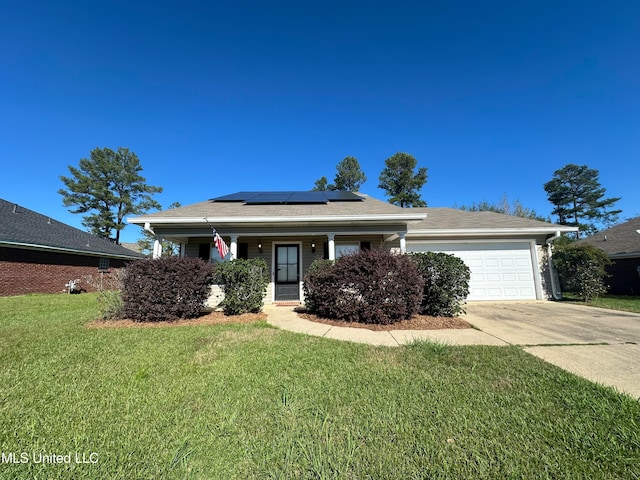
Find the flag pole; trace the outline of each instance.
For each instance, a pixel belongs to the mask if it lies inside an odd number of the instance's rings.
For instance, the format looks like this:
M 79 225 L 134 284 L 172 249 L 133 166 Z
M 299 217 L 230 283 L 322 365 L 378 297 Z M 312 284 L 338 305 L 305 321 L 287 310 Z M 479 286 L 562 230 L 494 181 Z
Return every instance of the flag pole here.
M 225 258 L 229 252 L 229 248 L 224 241 L 217 231 L 209 221 L 207 217 L 204 217 L 205 222 L 208 224 L 211 229 L 213 234 L 214 244 L 217 249 L 221 259 Z

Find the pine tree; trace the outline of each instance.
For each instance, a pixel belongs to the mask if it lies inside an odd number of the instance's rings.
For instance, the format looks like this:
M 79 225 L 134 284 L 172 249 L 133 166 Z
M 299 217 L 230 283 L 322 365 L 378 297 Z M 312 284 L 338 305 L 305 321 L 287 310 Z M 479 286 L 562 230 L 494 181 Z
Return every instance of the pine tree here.
M 402 152 L 398 152 L 385 161 L 385 167 L 380 175 L 378 187 L 386 191 L 386 195 L 390 197 L 388 202 L 404 207 L 427 207 L 426 203 L 421 197 L 419 192 L 423 187 L 427 180 L 427 170 L 424 166 L 414 172 L 417 166 L 417 160 L 412 155 Z
M 119 243 L 120 231 L 125 228 L 125 216 L 133 214 L 141 214 L 152 208 L 160 208 L 159 203 L 152 199 L 153 194 L 162 192 L 162 187 L 146 185 L 146 179 L 140 175 L 142 168 L 136 154 L 121 146 L 115 151 L 107 148 L 91 150 L 89 159 L 84 158 L 80 160 L 78 168 L 69 166 L 72 177 L 59 176 L 66 188 L 58 191 L 63 197 L 63 205 L 77 207 L 69 210 L 73 213 L 89 213 L 83 217 L 82 224 L 90 230 L 93 234 L 110 240 L 115 229 L 115 242 Z
M 561 169 L 555 171 L 553 179 L 543 185 L 547 193 L 548 199 L 555 207 L 551 214 L 558 215 L 558 223 L 564 225 L 575 226 L 579 228 L 575 238 L 580 238 L 580 232 L 591 234 L 598 231 L 598 224 L 610 225 L 616 222 L 621 210 L 612 210 L 613 205 L 621 198 L 604 198 L 605 192 L 599 181 L 599 172 L 584 165 L 580 166 L 573 164 L 569 164 Z
M 334 180 L 335 190 L 357 192 L 362 184 L 366 181 L 366 177 L 360 166 L 359 162 L 355 157 L 347 156 L 336 166 L 337 172 Z

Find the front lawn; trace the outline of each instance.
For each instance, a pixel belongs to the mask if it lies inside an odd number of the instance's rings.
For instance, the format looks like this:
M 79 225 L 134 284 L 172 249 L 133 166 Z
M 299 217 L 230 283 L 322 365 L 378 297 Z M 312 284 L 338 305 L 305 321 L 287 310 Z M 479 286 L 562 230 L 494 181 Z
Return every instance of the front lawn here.
M 563 297 L 567 301 L 578 303 L 583 305 L 631 312 L 640 313 L 640 296 L 616 295 L 606 295 L 594 299 L 588 302 L 584 302 L 576 298 L 576 296 L 570 293 L 563 293 Z
M 421 342 L 404 347 L 377 347 L 336 341 L 277 330 L 264 323 L 153 328 L 89 328 L 85 325 L 97 315 L 93 294 L 0 298 L 0 478 L 129 478 L 134 479 L 359 478 L 640 478 L 640 402 L 562 371 L 514 347 L 451 347 Z M 44 454 L 60 463 L 35 463 Z

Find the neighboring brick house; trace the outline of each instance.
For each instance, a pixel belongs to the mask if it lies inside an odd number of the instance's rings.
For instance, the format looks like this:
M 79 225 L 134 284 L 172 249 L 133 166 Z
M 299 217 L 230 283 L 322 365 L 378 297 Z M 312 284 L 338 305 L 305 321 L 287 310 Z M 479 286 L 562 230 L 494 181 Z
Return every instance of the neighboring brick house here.
M 603 250 L 614 263 L 606 268 L 610 276 L 607 280 L 609 287 L 609 294 L 640 295 L 640 216 L 608 229 L 599 232 L 587 238 L 578 241 L 578 243 L 590 244 Z
M 20 295 L 30 293 L 56 293 L 65 291 L 65 285 L 70 281 L 90 275 L 107 274 L 129 262 L 144 256 L 104 239 L 100 238 L 0 198 L 0 296 Z M 90 286 L 85 282 L 81 282 L 80 286 L 90 291 Z

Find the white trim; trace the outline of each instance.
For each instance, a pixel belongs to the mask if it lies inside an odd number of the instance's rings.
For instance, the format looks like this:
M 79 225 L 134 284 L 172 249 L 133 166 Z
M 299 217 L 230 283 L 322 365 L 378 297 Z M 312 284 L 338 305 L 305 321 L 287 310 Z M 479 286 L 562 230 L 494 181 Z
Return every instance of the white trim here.
M 255 237 L 319 237 L 327 235 L 326 231 L 301 231 L 285 232 L 257 230 L 258 231 L 252 231 L 237 233 L 238 238 Z M 387 242 L 389 238 L 393 239 L 398 237 L 398 233 L 394 231 L 390 236 L 391 228 L 387 232 L 383 231 L 365 230 L 348 230 L 335 232 L 334 235 L 339 236 L 382 236 Z M 185 232 L 185 233 L 166 235 L 166 238 L 201 238 L 210 237 L 211 233 L 195 233 Z M 223 237 L 227 236 L 231 236 L 231 233 L 224 232 L 219 230 L 219 232 Z M 335 229 L 335 225 L 330 227 Z
M 536 299 L 539 300 L 544 300 L 542 285 L 541 271 L 538 254 L 536 241 L 529 241 L 532 265 L 534 277 L 534 284 Z
M 400 243 L 400 253 L 403 254 L 407 253 L 406 240 L 406 233 L 404 232 L 398 232 L 399 239 Z
M 280 222 L 284 223 L 299 222 L 311 222 L 315 223 L 330 222 L 338 222 L 373 221 L 378 222 L 385 221 L 419 221 L 426 218 L 426 214 L 370 214 L 366 215 L 333 215 L 311 216 L 270 216 L 248 217 L 208 217 L 200 219 L 196 217 L 133 217 L 127 219 L 127 223 L 134 224 L 140 224 L 151 223 L 156 225 L 161 224 L 220 224 L 267 223 L 271 224 Z
M 153 252 L 152 257 L 153 259 L 157 259 L 161 257 L 162 255 L 162 245 L 159 239 L 156 238 L 154 241 Z
M 522 239 L 505 239 L 464 239 L 460 240 L 448 239 L 407 239 L 407 246 L 425 244 L 440 244 L 444 243 L 455 244 L 476 244 L 499 243 L 521 243 L 534 242 L 536 241 L 530 238 Z
M 232 260 L 237 258 L 238 239 L 238 235 L 236 234 L 231 234 L 230 237 L 230 259 Z
M 328 245 L 328 254 L 329 260 L 335 260 L 336 258 L 335 245 L 335 233 L 327 233 Z
M 299 301 L 303 302 L 303 296 L 302 281 L 304 269 L 303 264 L 303 251 L 302 249 L 303 241 L 272 241 L 271 264 L 271 271 L 270 273 L 271 277 L 270 281 L 271 293 L 271 303 L 275 303 L 276 289 L 276 247 L 279 245 L 298 245 L 298 277 Z
M 492 235 L 509 234 L 513 235 L 530 234 L 553 234 L 557 231 L 568 233 L 577 231 L 577 229 L 570 227 L 560 227 L 555 225 L 546 229 L 545 227 L 497 228 L 481 228 L 473 229 L 469 228 L 453 229 L 440 229 L 408 230 L 407 237 L 411 238 L 425 236 L 437 236 L 450 235 L 463 236 L 486 235 Z

